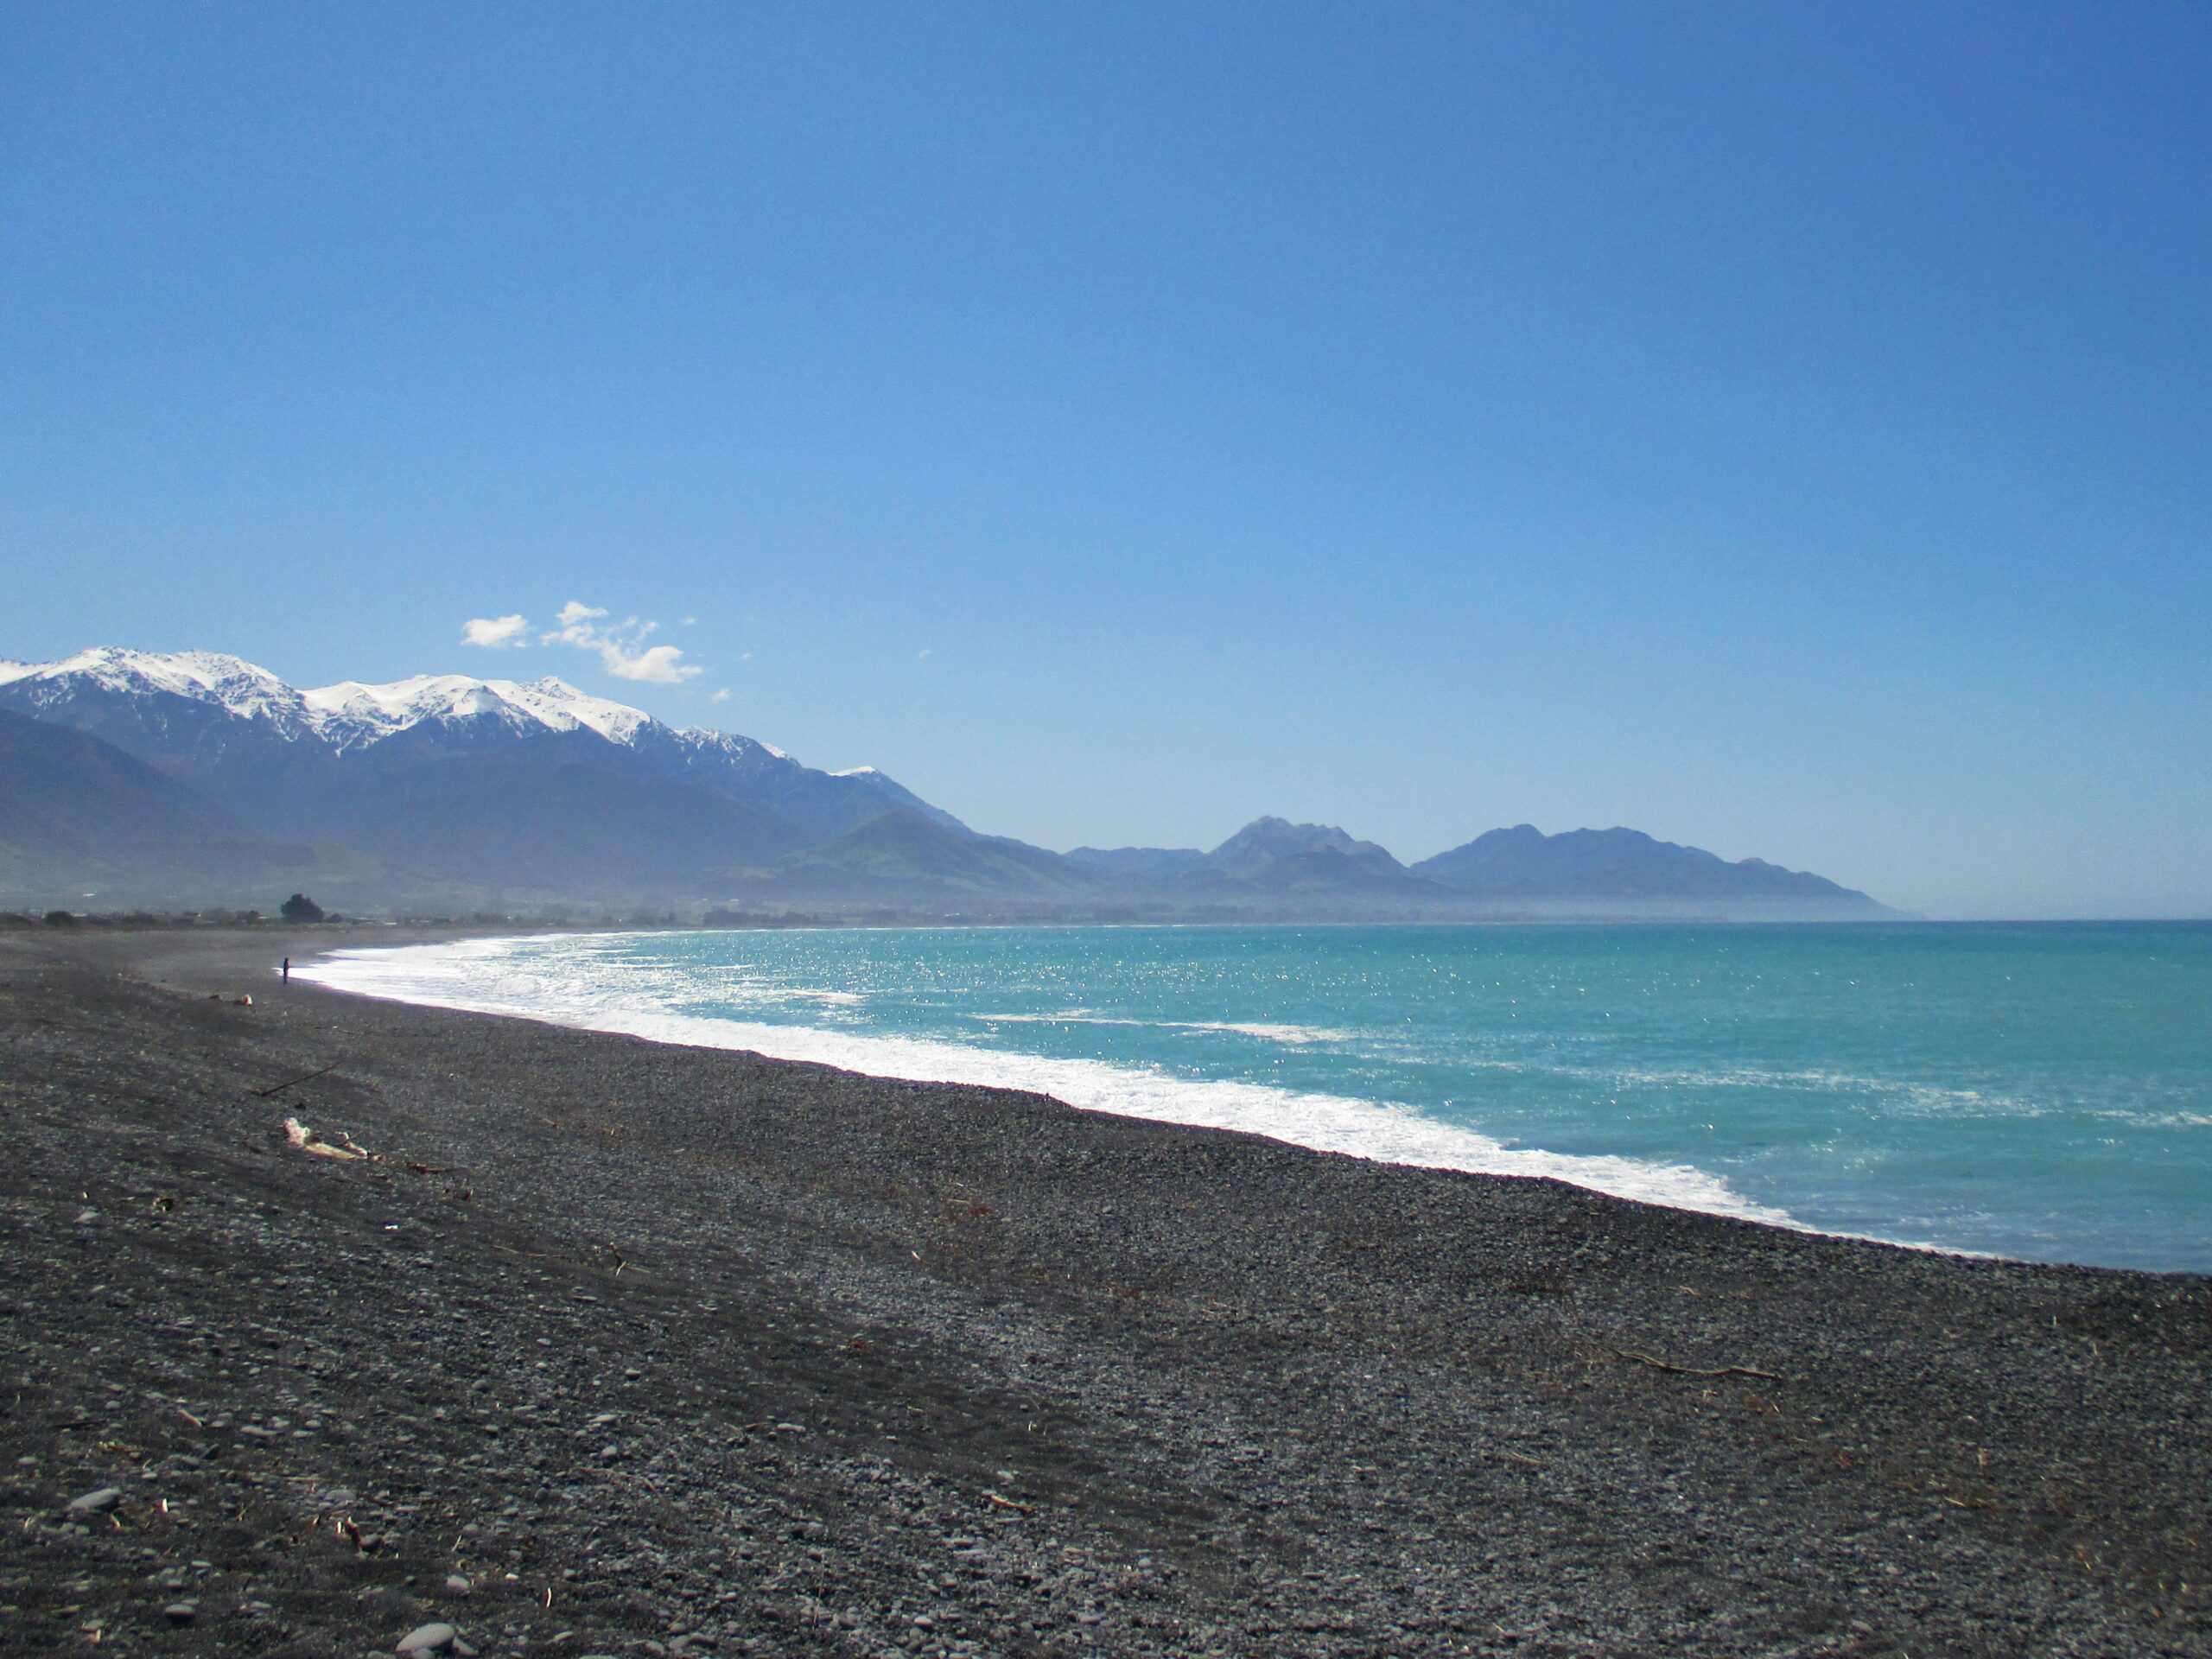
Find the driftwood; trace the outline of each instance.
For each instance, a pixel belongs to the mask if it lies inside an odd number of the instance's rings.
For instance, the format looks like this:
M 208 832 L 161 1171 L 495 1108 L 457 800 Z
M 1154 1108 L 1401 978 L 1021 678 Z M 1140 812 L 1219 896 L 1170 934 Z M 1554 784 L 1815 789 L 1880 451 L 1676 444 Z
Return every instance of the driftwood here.
M 310 1154 L 344 1160 L 371 1160 L 375 1155 L 354 1142 L 346 1132 L 340 1130 L 334 1140 L 307 1126 L 296 1117 L 287 1117 L 284 1127 L 287 1140 L 294 1147 Z
M 1733 1364 L 1708 1369 L 1678 1365 L 1633 1351 L 1607 1350 L 1616 1357 L 1637 1363 L 1662 1372 L 1706 1378 L 1714 1378 L 1738 1376 L 1777 1382 L 1787 1380 L 1775 1373 L 1751 1367 Z

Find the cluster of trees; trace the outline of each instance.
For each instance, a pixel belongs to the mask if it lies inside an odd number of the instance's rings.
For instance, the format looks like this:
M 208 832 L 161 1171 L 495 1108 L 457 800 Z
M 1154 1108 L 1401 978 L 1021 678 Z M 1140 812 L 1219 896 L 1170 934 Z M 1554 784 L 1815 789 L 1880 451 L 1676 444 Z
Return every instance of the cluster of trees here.
M 187 911 L 158 913 L 142 911 L 102 913 L 54 908 L 40 914 L 0 912 L 0 928 L 102 926 L 252 926 L 265 919 L 259 909 Z M 341 923 L 346 918 L 334 912 L 327 912 L 308 895 L 296 892 L 279 907 L 279 915 L 287 924 Z

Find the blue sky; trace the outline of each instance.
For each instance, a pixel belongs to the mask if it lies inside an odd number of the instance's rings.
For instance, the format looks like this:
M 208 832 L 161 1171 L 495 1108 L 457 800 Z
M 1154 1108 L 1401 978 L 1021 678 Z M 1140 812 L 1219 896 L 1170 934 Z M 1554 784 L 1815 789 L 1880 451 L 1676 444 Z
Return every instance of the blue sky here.
M 100 643 L 238 652 L 302 684 L 435 671 L 564 677 L 663 715 L 763 736 L 822 766 L 874 763 L 980 826 L 1048 844 L 1211 844 L 1261 811 L 1338 823 L 1415 859 L 1498 823 L 1617 824 L 1819 871 L 1934 914 L 2212 914 L 2212 9 L 1836 5 L 177 6 L 16 3 L 0 26 L 0 655 L 41 659 Z M 565 605 L 601 609 L 598 650 L 546 640 Z M 465 645 L 464 623 L 520 614 L 523 649 Z M 691 676 L 658 683 L 607 671 L 650 646 Z

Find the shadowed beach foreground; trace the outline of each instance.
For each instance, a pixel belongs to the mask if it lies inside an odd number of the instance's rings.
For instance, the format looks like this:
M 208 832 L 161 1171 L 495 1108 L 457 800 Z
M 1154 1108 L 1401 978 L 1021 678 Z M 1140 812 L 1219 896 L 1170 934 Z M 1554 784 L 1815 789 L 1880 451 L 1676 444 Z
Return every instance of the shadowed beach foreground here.
M 1035 1096 L 867 1079 L 818 1068 L 276 987 L 284 936 L 150 934 L 0 940 L 0 1646 L 7 1652 L 389 1653 L 417 1626 L 447 1623 L 478 1653 L 2209 1654 L 2212 1282 L 1939 1257 L 1649 1208 L 1556 1185 L 1374 1166 L 1240 1136 L 1084 1115 Z M 321 1157 L 287 1141 L 291 1115 L 377 1156 Z

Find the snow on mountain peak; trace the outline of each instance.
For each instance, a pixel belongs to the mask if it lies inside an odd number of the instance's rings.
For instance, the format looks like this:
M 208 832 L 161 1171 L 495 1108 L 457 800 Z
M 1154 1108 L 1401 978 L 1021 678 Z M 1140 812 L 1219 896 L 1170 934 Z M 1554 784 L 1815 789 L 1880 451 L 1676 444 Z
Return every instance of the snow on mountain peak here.
M 305 690 L 296 690 L 269 671 L 235 656 L 206 652 L 161 653 L 100 646 L 50 664 L 25 664 L 0 659 L 0 686 L 24 685 L 34 704 L 59 701 L 84 687 L 130 697 L 165 694 L 223 709 L 238 716 L 268 721 L 283 737 L 320 741 L 342 752 L 373 744 L 426 721 L 493 719 L 517 734 L 589 730 L 615 744 L 632 747 L 658 721 L 636 708 L 590 694 L 554 676 L 527 683 L 455 675 L 420 675 L 379 684 L 351 680 Z M 733 754 L 760 751 L 780 762 L 790 758 L 773 746 L 702 728 L 668 734 L 690 744 Z
M 46 664 L 0 661 L 0 685 L 29 683 L 40 702 L 87 686 L 124 696 L 163 694 L 218 706 L 239 717 L 267 721 L 287 738 L 317 738 L 344 750 L 379 741 L 422 721 L 493 716 L 518 731 L 542 728 L 562 733 L 586 728 L 616 743 L 629 745 L 652 720 L 640 709 L 593 696 L 551 676 L 527 684 L 457 675 L 424 675 L 380 684 L 348 681 L 301 692 L 267 671 L 235 656 L 200 651 L 167 653 L 99 646 Z
M 502 696 L 518 700 L 537 717 L 559 730 L 584 726 L 616 742 L 628 743 L 652 718 L 635 708 L 588 694 L 556 677 L 549 676 L 524 686 L 509 682 L 491 683 Z
M 233 655 L 195 651 L 166 654 L 99 646 L 47 664 L 10 664 L 0 676 L 0 683 L 41 682 L 62 692 L 73 682 L 86 682 L 109 691 L 133 695 L 162 692 L 219 706 L 240 717 L 267 720 L 290 737 L 312 728 L 298 693 L 269 671 Z
M 302 696 L 322 733 L 342 748 L 375 741 L 425 721 L 493 716 L 518 729 L 535 724 L 561 733 L 586 728 L 614 742 L 628 744 L 652 719 L 642 711 L 588 694 L 550 676 L 531 683 L 445 675 L 419 676 L 379 685 L 348 681 L 305 692 Z

